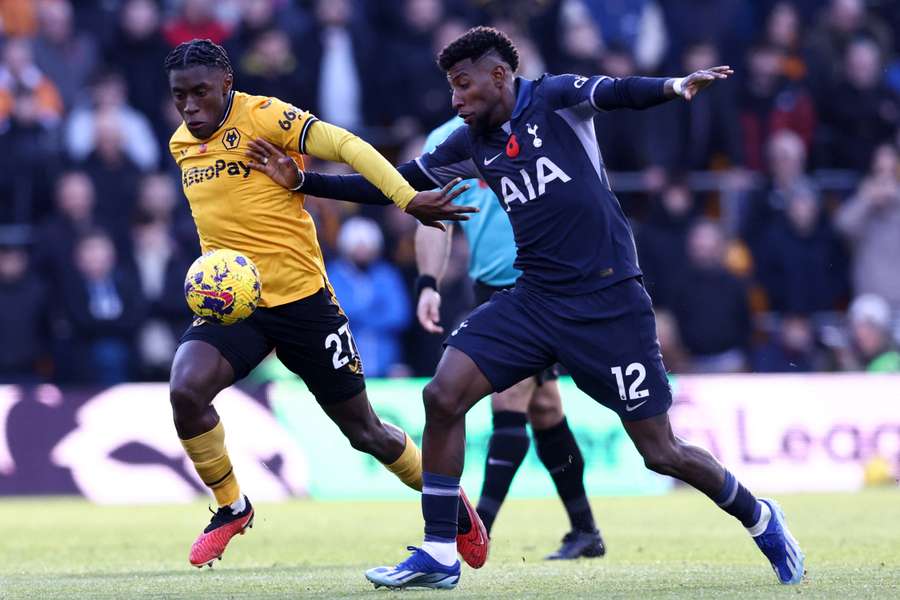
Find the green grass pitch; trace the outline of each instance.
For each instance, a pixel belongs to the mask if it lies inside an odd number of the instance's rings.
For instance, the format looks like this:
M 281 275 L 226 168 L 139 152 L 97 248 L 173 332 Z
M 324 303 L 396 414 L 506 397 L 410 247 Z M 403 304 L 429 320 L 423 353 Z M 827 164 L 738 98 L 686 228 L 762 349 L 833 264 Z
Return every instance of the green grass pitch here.
M 487 565 L 477 572 L 466 568 L 455 591 L 404 591 L 402 598 L 549 598 L 900 598 L 900 489 L 878 489 L 856 494 L 815 494 L 779 496 L 789 523 L 807 555 L 808 580 L 799 586 L 782 587 L 738 523 L 718 510 L 700 494 L 682 491 L 661 497 L 595 498 L 592 502 L 610 550 L 605 558 L 565 563 L 547 563 L 541 558 L 555 547 L 565 528 L 565 517 L 557 500 L 509 501 L 495 526 L 492 554 Z M 125 507 L 99 507 L 74 499 L 0 500 L 0 598 L 213 598 L 395 598 L 390 591 L 373 589 L 362 575 L 367 567 L 396 562 L 405 556 L 404 545 L 420 541 L 421 523 L 417 502 L 294 502 L 258 506 L 255 527 L 246 535 L 235 539 L 216 568 L 197 570 L 186 563 L 189 544 L 208 519 L 205 505 Z

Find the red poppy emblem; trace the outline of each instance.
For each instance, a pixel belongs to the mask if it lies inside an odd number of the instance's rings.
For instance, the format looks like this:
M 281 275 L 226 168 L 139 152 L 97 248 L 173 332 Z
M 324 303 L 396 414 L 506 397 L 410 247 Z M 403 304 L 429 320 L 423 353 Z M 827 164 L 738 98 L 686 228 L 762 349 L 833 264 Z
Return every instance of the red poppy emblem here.
M 519 153 L 520 148 L 515 134 L 511 134 L 509 138 L 506 147 L 506 155 L 511 158 L 515 158 Z
M 205 153 L 207 150 L 207 145 L 208 144 L 204 143 L 199 146 L 198 151 L 199 154 Z

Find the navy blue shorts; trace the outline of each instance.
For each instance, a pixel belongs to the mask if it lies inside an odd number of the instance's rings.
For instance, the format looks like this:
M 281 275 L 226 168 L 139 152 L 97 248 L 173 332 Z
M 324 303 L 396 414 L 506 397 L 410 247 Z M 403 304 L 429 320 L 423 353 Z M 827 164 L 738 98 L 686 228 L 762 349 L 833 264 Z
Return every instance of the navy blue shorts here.
M 500 392 L 558 362 L 566 368 L 579 388 L 595 400 L 613 410 L 624 420 L 640 420 L 666 412 L 671 405 L 672 397 L 656 334 L 655 318 L 650 298 L 639 280 L 632 278 L 591 294 L 566 297 L 551 296 L 521 287 L 495 293 L 489 302 L 476 309 L 446 340 L 446 344 L 459 349 L 472 359 L 490 382 L 495 392 Z

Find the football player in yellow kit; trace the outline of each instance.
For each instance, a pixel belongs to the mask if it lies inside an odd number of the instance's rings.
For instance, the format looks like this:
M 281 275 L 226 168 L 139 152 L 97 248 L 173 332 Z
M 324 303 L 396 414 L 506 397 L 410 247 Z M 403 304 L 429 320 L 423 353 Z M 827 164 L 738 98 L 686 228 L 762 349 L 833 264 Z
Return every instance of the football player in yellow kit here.
M 374 456 L 409 487 L 422 491 L 421 453 L 407 433 L 378 419 L 367 398 L 362 365 L 345 316 L 329 284 L 312 217 L 304 208 L 304 196 L 287 189 L 252 168 L 246 154 L 251 139 L 264 138 L 289 154 L 302 169 L 302 153 L 351 165 L 398 205 L 424 223 L 439 226 L 440 220 L 464 220 L 472 210 L 452 205 L 457 191 L 416 192 L 378 151 L 359 138 L 277 98 L 255 96 L 233 90 L 233 72 L 225 50 L 210 41 L 196 39 L 172 49 L 165 62 L 173 101 L 184 121 L 170 140 L 170 150 L 181 171 L 183 191 L 189 202 L 203 251 L 225 248 L 239 251 L 255 261 L 263 284 L 260 306 L 248 319 L 227 327 L 197 319 L 181 338 L 170 375 L 170 396 L 176 431 L 201 480 L 211 489 L 220 508 L 191 547 L 189 561 L 199 567 L 220 558 L 231 538 L 252 525 L 255 510 L 241 491 L 225 446 L 224 428 L 211 402 L 220 391 L 244 377 L 274 349 L 278 358 L 304 381 L 321 406 L 355 448 Z M 459 530 L 462 557 L 476 569 L 484 563 L 489 542 L 485 530 L 472 505 L 464 499 Z

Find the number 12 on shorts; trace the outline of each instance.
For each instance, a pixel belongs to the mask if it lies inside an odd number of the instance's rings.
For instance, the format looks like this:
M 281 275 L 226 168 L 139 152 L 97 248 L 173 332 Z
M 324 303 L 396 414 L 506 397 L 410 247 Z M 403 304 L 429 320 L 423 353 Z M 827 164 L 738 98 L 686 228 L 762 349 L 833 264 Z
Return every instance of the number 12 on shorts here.
M 611 367 L 611 372 L 615 376 L 618 388 L 619 397 L 623 401 L 637 400 L 645 398 L 649 396 L 649 390 L 641 388 L 646 376 L 646 370 L 643 364 L 637 362 L 633 362 L 626 367 L 623 374 L 623 368 L 620 366 Z M 637 374 L 628 388 L 628 394 L 626 397 L 625 378 Z
M 326 338 L 325 343 L 325 348 L 333 351 L 332 362 L 335 370 L 339 370 L 350 362 L 351 358 L 358 354 L 353 338 L 349 331 L 349 323 L 345 323 L 339 327 L 337 332 L 329 334 Z M 342 335 L 346 339 L 349 352 L 349 356 L 342 356 L 344 348 L 342 339 Z

